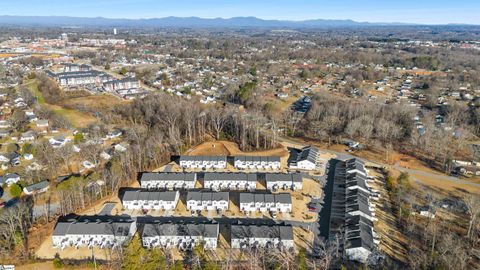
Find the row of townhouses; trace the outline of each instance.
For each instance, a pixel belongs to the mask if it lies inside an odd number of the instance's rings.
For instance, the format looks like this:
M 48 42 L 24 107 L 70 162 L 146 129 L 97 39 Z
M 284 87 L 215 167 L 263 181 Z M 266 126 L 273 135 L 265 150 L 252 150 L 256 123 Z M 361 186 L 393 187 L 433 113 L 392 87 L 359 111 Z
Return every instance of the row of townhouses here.
M 144 209 L 147 210 L 174 210 L 176 207 L 179 200 L 179 191 L 160 191 L 138 190 L 129 190 L 124 192 L 122 199 L 122 204 L 125 209 L 132 210 Z
M 204 187 L 213 190 L 255 190 L 257 182 L 257 174 L 253 173 L 233 173 L 228 172 L 224 173 L 205 173 L 204 178 Z
M 210 173 L 204 173 L 203 182 L 203 188 L 209 189 L 217 191 L 222 190 L 255 190 L 257 185 L 259 174 L 253 173 L 212 172 Z M 197 180 L 197 173 L 192 172 L 188 173 L 178 172 L 160 172 L 158 173 L 143 173 L 140 180 L 141 187 L 148 189 L 193 189 Z M 266 188 L 272 191 L 292 189 L 293 190 L 300 190 L 303 186 L 303 179 L 300 173 L 265 173 Z
M 137 229 L 136 226 L 136 222 L 128 216 L 78 216 L 76 217 L 67 217 L 59 219 L 55 227 L 52 237 L 53 246 L 57 248 L 63 249 L 67 247 L 87 247 L 114 248 L 122 245 L 134 235 Z
M 58 82 L 60 86 L 65 87 L 75 87 L 87 85 L 93 85 L 102 83 L 108 81 L 110 77 L 108 74 L 99 71 L 93 70 L 86 71 L 64 72 L 54 74 L 53 72 L 48 74 L 53 77 Z
M 224 211 L 228 210 L 229 204 L 229 192 L 210 192 L 192 191 L 187 193 L 186 204 L 186 208 L 191 211 L 200 211 L 205 210 L 212 211 L 210 210 L 220 211 Z
M 284 248 L 289 249 L 294 247 L 293 228 L 288 225 L 231 225 L 231 248 L 266 248 Z
M 195 188 L 195 184 L 197 180 L 197 173 L 169 172 L 161 172 L 159 173 L 143 173 L 141 177 L 140 182 L 142 188 L 151 189 L 191 189 Z
M 151 248 L 158 247 L 167 248 L 178 248 L 182 250 L 190 250 L 202 242 L 205 249 L 209 250 L 218 248 L 217 247 L 219 232 L 219 224 L 180 224 L 164 223 L 162 224 L 150 223 L 145 225 L 142 234 L 142 242 L 144 247 Z
M 207 169 L 211 168 L 218 169 L 222 169 L 226 168 L 227 164 L 227 157 L 225 156 L 188 156 L 182 155 L 184 156 L 180 156 L 179 163 L 179 165 L 183 168 L 195 169 L 196 168 L 202 169 L 203 168 Z
M 289 190 L 287 189 L 296 190 L 301 190 L 303 187 L 303 179 L 300 173 L 265 173 L 266 188 L 271 191 L 284 190 Z
M 316 170 L 319 160 L 320 152 L 318 148 L 312 146 L 308 146 L 303 148 L 298 151 L 294 149 L 292 149 L 288 162 L 289 167 L 290 169 L 309 170 Z
M 233 164 L 235 168 L 240 169 L 251 169 L 274 170 L 279 170 L 281 167 L 281 161 L 280 157 L 276 156 L 233 156 Z M 227 165 L 227 156 L 180 156 L 179 164 L 182 168 L 195 169 L 225 169 Z
M 375 221 L 375 209 L 371 199 L 371 189 L 369 186 L 368 172 L 363 161 L 354 158 L 341 162 L 336 166 L 335 173 L 335 181 L 343 188 L 338 191 L 340 201 L 343 206 L 344 212 L 343 228 L 345 236 L 344 249 L 348 259 L 365 263 L 379 242 L 378 238 L 373 229 L 373 221 Z
M 240 169 L 264 169 L 279 170 L 281 167 L 281 161 L 280 157 L 276 156 L 235 156 L 234 159 L 234 164 L 235 168 Z
M 63 72 L 83 72 L 92 70 L 92 67 L 88 65 L 84 64 L 83 64 L 64 63 L 63 64 Z
M 119 92 L 125 90 L 135 89 L 139 89 L 140 88 L 140 84 L 139 80 L 129 77 L 113 80 L 111 80 L 103 83 L 103 89 L 108 92 Z
M 289 193 L 272 194 L 254 193 L 240 193 L 240 210 L 247 213 L 258 212 L 275 212 L 288 213 L 292 212 L 292 199 Z
M 52 237 L 54 247 L 62 249 L 69 247 L 79 248 L 84 247 L 115 248 L 124 244 L 131 239 L 137 230 L 137 224 L 141 231 L 142 245 L 147 248 L 177 248 L 183 250 L 190 250 L 201 243 L 205 249 L 216 249 L 218 244 L 219 230 L 219 224 L 211 221 L 205 222 L 198 222 L 194 219 L 177 218 L 170 220 L 152 220 L 142 223 L 136 221 L 127 216 L 77 216 L 60 218 L 55 227 Z M 280 224 L 270 225 L 252 225 L 231 224 L 230 237 L 231 248 L 256 248 L 260 247 L 277 248 L 294 248 L 293 230 L 292 226 Z

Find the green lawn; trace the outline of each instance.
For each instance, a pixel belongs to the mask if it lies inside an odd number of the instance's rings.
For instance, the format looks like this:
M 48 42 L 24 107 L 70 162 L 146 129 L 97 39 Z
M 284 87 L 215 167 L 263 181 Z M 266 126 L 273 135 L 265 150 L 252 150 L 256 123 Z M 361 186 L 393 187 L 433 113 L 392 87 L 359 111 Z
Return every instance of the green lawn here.
M 32 80 L 24 84 L 32 93 L 36 97 L 38 104 L 53 111 L 56 114 L 62 116 L 70 122 L 72 126 L 78 128 L 85 127 L 97 121 L 97 119 L 91 115 L 86 113 L 81 112 L 76 110 L 64 108 L 64 107 L 57 105 L 46 103 L 44 98 L 41 92 L 39 91 L 37 82 L 36 80 Z
M 31 81 L 25 84 L 25 85 L 32 93 L 36 98 L 38 103 L 42 105 L 43 104 L 45 104 L 45 101 L 43 96 L 41 92 L 39 91 L 37 81 L 35 80 L 31 80 Z

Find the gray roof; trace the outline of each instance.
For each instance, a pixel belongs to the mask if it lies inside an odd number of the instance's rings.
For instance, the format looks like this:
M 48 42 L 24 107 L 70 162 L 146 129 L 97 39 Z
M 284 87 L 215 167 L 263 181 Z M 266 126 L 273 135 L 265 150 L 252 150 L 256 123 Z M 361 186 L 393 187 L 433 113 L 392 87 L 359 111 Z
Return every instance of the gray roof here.
M 132 191 L 125 191 L 125 192 L 122 198 L 122 201 L 147 200 L 145 201 L 175 201 L 175 199 L 178 193 L 178 191 L 156 191 L 138 190 L 134 190 Z
M 161 172 L 157 173 L 143 173 L 141 177 L 141 182 L 156 181 L 185 181 L 189 182 L 191 181 L 195 181 L 196 177 L 196 173 L 171 172 Z
M 39 182 L 25 187 L 25 188 L 28 192 L 32 192 L 34 191 L 43 189 L 49 186 L 49 182 L 46 180 Z
M 300 173 L 266 173 L 266 182 L 275 182 L 279 181 L 284 182 L 293 182 L 291 183 L 298 182 L 303 182 L 303 180 Z
M 191 191 L 187 193 L 187 201 L 191 200 L 198 201 L 229 201 L 229 193 L 227 192 L 207 192 L 195 191 Z
M 230 180 L 235 181 L 233 180 L 239 181 L 256 182 L 257 180 L 257 174 L 253 173 L 241 173 L 221 172 L 214 172 L 212 173 L 205 173 L 204 177 L 204 181 L 217 181 Z
M 346 239 L 345 244 L 345 249 L 362 247 L 370 251 L 372 251 L 375 245 L 373 239 L 373 229 L 372 231 L 373 223 L 365 217 L 359 216 L 354 216 L 346 218 L 345 239 Z
M 219 224 L 182 224 L 162 223 L 164 224 L 146 223 L 142 233 L 142 237 L 167 236 L 201 236 L 209 238 L 214 238 L 218 237 L 219 231 Z
M 226 156 L 189 156 L 184 155 L 180 156 L 180 161 L 222 161 L 226 162 L 227 158 Z
M 304 160 L 307 160 L 315 164 L 316 164 L 318 156 L 319 156 L 319 149 L 315 147 L 311 146 L 308 146 L 303 148 L 299 151 L 298 152 L 294 151 L 293 150 L 289 159 L 289 163 L 294 164 Z
M 278 156 L 235 156 L 234 159 L 235 162 L 240 161 L 247 162 L 245 161 L 259 162 L 263 161 L 268 162 L 280 162 L 280 157 Z
M 77 235 L 103 235 L 101 234 L 120 236 L 127 236 L 129 233 L 131 224 L 135 221 L 128 216 L 79 216 L 79 217 L 64 219 L 58 221 L 55 227 L 53 234 L 54 236 Z
M 281 240 L 293 240 L 293 230 L 292 226 L 288 225 L 274 225 L 270 226 L 266 225 L 231 225 L 231 239 L 257 238 L 269 238 L 273 239 L 277 238 Z
M 291 204 L 292 203 L 291 194 L 289 193 L 272 194 L 258 193 L 240 193 L 240 203 L 262 202 L 277 202 L 286 204 L 290 203 Z
M 365 165 L 364 162 L 356 158 L 354 158 L 345 161 L 347 171 L 348 170 L 352 170 L 356 169 L 364 173 L 366 173 L 365 169 Z

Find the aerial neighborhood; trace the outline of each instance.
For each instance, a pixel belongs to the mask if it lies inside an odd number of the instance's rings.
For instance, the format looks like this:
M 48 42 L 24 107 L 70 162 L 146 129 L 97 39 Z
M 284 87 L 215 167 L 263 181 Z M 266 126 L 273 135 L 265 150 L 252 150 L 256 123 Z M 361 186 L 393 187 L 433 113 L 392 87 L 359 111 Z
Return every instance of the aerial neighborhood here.
M 65 16 L 45 17 L 0 16 L 0 269 L 193 269 L 255 270 L 260 269 L 304 270 L 309 269 L 480 269 L 480 28 L 469 24 L 430 25 L 394 23 L 372 23 L 343 20 L 268 20 L 251 17 L 220 18 L 174 17 L 143 19 L 78 18 Z M 109 6 L 113 15 L 119 7 L 136 1 L 86 1 L 76 4 L 64 1 L 56 7 L 75 6 L 71 11 L 87 6 Z M 150 3 L 152 15 L 159 10 L 159 1 L 138 1 L 126 17 L 135 17 L 135 9 Z M 412 10 L 425 3 L 410 4 L 401 2 Z M 48 1 L 35 1 L 37 6 L 52 6 Z M 319 5 L 316 1 L 298 1 L 310 5 Z M 15 0 L 1 9 L 15 6 Z M 289 1 L 278 1 L 279 8 Z M 296 14 L 297 8 L 286 13 Z

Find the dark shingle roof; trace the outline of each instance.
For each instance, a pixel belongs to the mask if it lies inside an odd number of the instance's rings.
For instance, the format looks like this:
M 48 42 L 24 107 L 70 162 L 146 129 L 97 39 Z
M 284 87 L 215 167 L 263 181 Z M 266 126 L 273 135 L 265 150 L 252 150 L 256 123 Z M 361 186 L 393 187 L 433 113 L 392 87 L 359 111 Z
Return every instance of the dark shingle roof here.
M 291 183 L 297 182 L 301 182 L 303 181 L 300 173 L 268 173 L 264 176 L 266 176 L 266 182 L 275 182 L 279 181 L 284 182 L 293 182 Z
M 134 190 L 132 191 L 125 191 L 125 192 L 122 198 L 122 201 L 147 200 L 145 201 L 175 201 L 178 192 L 176 191 L 156 191 L 138 190 Z
M 257 174 L 253 173 L 240 173 L 220 172 L 215 172 L 213 173 L 205 173 L 204 177 L 204 181 L 217 181 L 230 180 L 235 181 L 233 180 L 239 181 L 256 182 L 257 180 Z
M 277 238 L 283 240 L 293 240 L 293 228 L 289 225 L 275 225 L 271 226 L 265 225 L 231 225 L 231 239 L 257 238 L 273 238 L 271 239 Z
M 163 236 L 163 235 L 170 236 L 201 236 L 205 237 L 212 238 L 218 237 L 219 228 L 219 224 L 172 224 L 168 223 L 160 224 L 155 224 L 149 223 L 145 225 L 142 233 L 142 237 L 146 237 Z
M 141 182 L 156 181 L 185 181 L 189 182 L 191 181 L 195 181 L 196 177 L 196 173 L 194 173 L 172 172 L 162 172 L 158 173 L 143 173 L 141 177 Z
M 53 234 L 54 236 L 77 235 L 98 235 L 102 234 L 120 236 L 127 236 L 130 230 L 130 226 L 135 221 L 128 216 L 80 216 L 72 218 L 59 220 L 56 225 Z

